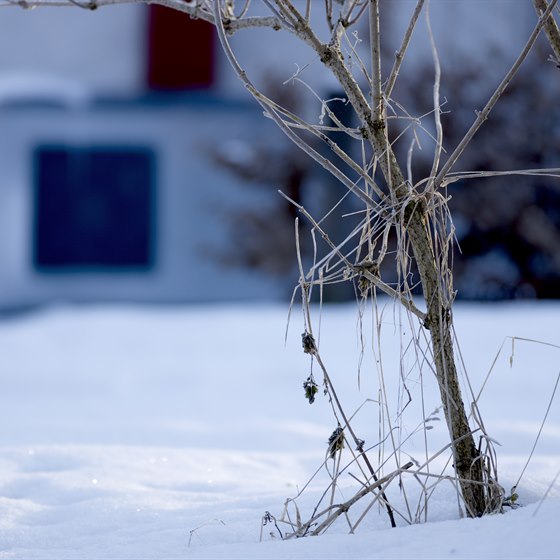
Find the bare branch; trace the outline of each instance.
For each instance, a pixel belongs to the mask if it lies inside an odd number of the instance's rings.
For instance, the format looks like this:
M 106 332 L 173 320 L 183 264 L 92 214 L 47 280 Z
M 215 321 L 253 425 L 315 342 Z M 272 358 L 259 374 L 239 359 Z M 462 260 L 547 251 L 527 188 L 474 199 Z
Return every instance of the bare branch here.
M 370 0 L 369 15 L 369 22 L 371 46 L 371 63 L 372 69 L 371 84 L 372 110 L 374 122 L 384 122 L 384 107 L 381 84 L 381 57 L 380 34 L 379 7 L 379 0 Z
M 373 284 L 392 298 L 399 301 L 407 309 L 416 316 L 423 322 L 427 316 L 415 306 L 413 302 L 385 283 L 376 275 L 366 269 L 361 269 L 358 271 L 362 274 Z M 291 203 L 309 220 L 312 225 L 321 235 L 324 240 L 338 256 L 343 263 L 351 270 L 356 270 L 360 268 L 356 266 L 348 260 L 346 256 L 341 253 L 338 247 L 332 242 L 327 234 L 318 223 L 301 204 L 299 204 L 280 191 L 280 194 Z
M 415 28 L 425 0 L 418 0 L 410 22 L 405 34 L 400 48 L 395 55 L 395 61 L 385 88 L 385 96 L 388 100 L 390 98 L 403 61 Z
M 263 2 L 271 11 L 278 20 L 283 22 L 285 27 L 291 31 L 295 31 L 295 22 L 287 10 L 283 9 L 283 6 L 279 4 L 276 0 L 262 0 Z
M 360 19 L 367 8 L 367 4 L 366 0 L 353 0 L 346 13 L 344 17 L 343 17 L 346 22 L 346 27 L 351 27 Z M 356 14 L 352 17 L 352 13 L 356 7 L 360 7 Z
M 246 14 L 251 4 L 251 0 L 245 0 L 245 3 L 239 14 L 237 14 L 235 15 L 236 19 L 240 19 L 244 17 Z
M 544 28 L 546 34 L 551 47 L 554 53 L 556 64 L 560 66 L 560 30 L 556 21 L 552 13 L 550 15 L 547 19 Z M 538 15 L 541 16 L 548 10 L 548 4 L 546 0 L 533 0 L 534 5 Z
M 219 7 L 215 3 L 215 16 L 218 23 L 216 26 L 222 47 L 231 65 L 248 90 L 265 110 L 278 126 L 296 145 L 332 174 L 344 185 L 364 202 L 368 207 L 376 204 L 370 196 L 357 186 L 357 182 L 350 179 L 335 165 L 326 157 L 322 155 L 318 152 L 291 130 L 290 126 L 288 126 L 278 113 L 274 103 L 258 90 L 256 88 L 249 79 L 246 73 L 240 66 L 237 61 L 229 43 L 219 12 Z M 334 146 L 331 146 L 334 152 Z
M 546 11 L 541 17 L 530 36 L 524 48 L 515 62 L 491 97 L 482 111 L 478 112 L 476 119 L 453 153 L 452 153 L 434 181 L 434 188 L 438 188 L 445 185 L 446 176 L 460 157 L 470 142 L 489 115 L 491 111 L 506 89 L 516 74 L 535 43 L 540 32 L 546 24 L 549 16 L 556 5 L 558 0 L 553 0 L 549 5 Z
M 443 141 L 443 130 L 441 120 L 440 91 L 441 73 L 441 68 L 437 49 L 432 31 L 429 13 L 429 3 L 425 10 L 426 21 L 432 52 L 435 72 L 433 90 L 434 119 L 437 137 L 435 146 L 433 163 L 430 175 L 432 178 L 436 176 L 440 161 Z
M 413 466 L 413 462 L 408 462 L 400 468 L 380 479 L 370 484 L 365 485 L 354 497 L 343 503 L 336 506 L 336 510 L 312 532 L 313 535 L 317 535 L 327 528 L 342 514 L 346 512 L 356 503 L 371 492 L 379 488 L 380 492 L 384 492 L 387 487 L 397 476 Z
M 498 171 L 486 171 L 464 172 L 456 172 L 448 175 L 445 180 L 446 184 L 450 184 L 465 179 L 475 179 L 499 176 L 546 176 L 560 178 L 560 168 L 548 168 L 546 169 L 530 169 L 520 170 Z
M 194 18 L 202 19 L 215 25 L 215 17 L 207 0 L 203 3 L 192 0 L 188 1 L 182 0 L 92 0 L 88 2 L 79 2 L 79 0 L 0 0 L 0 6 L 18 6 L 25 9 L 41 7 L 78 7 L 93 10 L 106 6 L 135 3 L 155 4 L 167 7 L 190 15 Z M 228 19 L 224 24 L 227 34 L 231 35 L 242 29 L 260 27 L 264 27 L 278 30 L 285 26 L 284 21 L 275 16 L 245 16 L 249 5 L 245 5 L 239 16 Z

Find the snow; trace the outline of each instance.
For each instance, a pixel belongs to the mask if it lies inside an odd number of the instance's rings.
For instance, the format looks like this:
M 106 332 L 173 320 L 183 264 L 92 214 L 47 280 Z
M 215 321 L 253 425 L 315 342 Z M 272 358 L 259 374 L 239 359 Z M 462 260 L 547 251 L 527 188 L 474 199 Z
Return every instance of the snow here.
M 86 108 L 91 101 L 91 93 L 82 84 L 68 80 L 60 79 L 48 75 L 30 74 L 12 74 L 0 78 L 0 105 L 19 104 L 43 102 L 77 109 Z
M 557 528 L 560 505 L 560 465 L 560 402 L 556 396 L 532 458 L 517 489 L 522 507 L 479 519 L 460 519 L 453 490 L 441 484 L 431 500 L 429 522 L 410 526 L 398 519 L 399 528 L 391 529 L 383 511 L 373 510 L 354 536 L 342 522 L 324 536 L 281 541 L 273 524 L 260 525 L 266 510 L 279 519 L 286 499 L 296 495 L 322 463 L 333 424 L 327 401 L 320 393 L 312 406 L 304 399 L 302 384 L 309 373 L 309 358 L 301 350 L 302 318 L 294 309 L 286 345 L 287 306 L 188 306 L 78 306 L 56 307 L 0 321 L 1 372 L 0 421 L 0 559 L 94 559 L 99 560 L 178 559 L 451 558 L 558 558 Z M 517 339 L 512 346 L 510 335 L 558 344 L 558 303 L 457 305 L 456 322 L 462 353 L 476 393 L 498 355 L 479 404 L 488 433 L 497 440 L 500 481 L 507 490 L 516 482 L 528 458 L 545 413 L 558 373 L 559 349 Z M 361 372 L 361 393 L 357 394 L 356 306 L 352 305 L 326 307 L 321 314 L 320 349 L 343 401 L 354 411 L 371 392 L 377 378 L 366 359 Z M 399 321 L 399 312 L 388 302 L 382 302 L 384 331 L 381 336 L 385 374 L 398 373 L 400 358 L 394 340 L 410 335 Z M 323 469 L 297 501 L 303 516 L 315 507 L 327 476 Z M 429 433 L 431 451 L 446 444 L 446 432 L 440 421 Z M 365 432 L 378 409 L 365 405 L 355 422 Z M 437 404 L 437 390 L 426 382 L 426 403 Z M 398 506 L 403 496 L 390 485 L 388 498 Z M 415 425 L 413 405 L 405 422 Z M 411 439 L 411 453 L 423 454 Z

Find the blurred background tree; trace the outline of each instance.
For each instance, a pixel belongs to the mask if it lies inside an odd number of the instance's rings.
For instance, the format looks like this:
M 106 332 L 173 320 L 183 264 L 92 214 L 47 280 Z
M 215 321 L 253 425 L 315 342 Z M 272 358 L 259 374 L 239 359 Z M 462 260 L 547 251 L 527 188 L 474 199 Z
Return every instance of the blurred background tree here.
M 524 175 L 463 180 L 449 186 L 450 208 L 455 228 L 454 277 L 458 299 L 477 300 L 560 298 L 560 189 L 553 177 Z M 557 66 L 547 59 L 550 51 L 546 38 L 542 37 L 538 47 L 509 87 L 477 135 L 477 142 L 467 149 L 456 169 L 474 171 L 504 171 L 509 169 L 560 168 L 560 85 Z M 263 212 L 242 211 L 229 215 L 231 234 L 235 239 L 236 252 L 219 256 L 231 265 L 260 269 L 279 277 L 290 291 L 297 275 L 294 251 L 294 207 L 278 196 L 273 204 Z M 483 54 L 469 63 L 453 64 L 450 55 L 442 76 L 444 146 L 456 146 L 473 120 L 473 112 L 484 104 L 496 79 L 496 68 L 507 64 L 508 54 L 503 47 L 487 45 Z M 316 181 L 331 181 L 326 173 L 305 158 L 285 140 L 280 148 L 267 147 L 260 138 L 245 148 L 254 154 L 250 159 L 235 160 L 222 151 L 213 150 L 213 159 L 237 175 L 265 188 L 282 191 L 296 201 L 310 207 L 312 197 L 306 196 Z M 433 61 L 424 59 L 417 63 L 414 71 L 400 77 L 393 96 L 414 117 L 432 112 Z M 334 232 L 335 242 L 341 242 L 357 222 L 352 217 L 352 202 L 350 197 L 331 214 L 327 230 Z M 293 88 L 274 86 L 282 81 L 271 77 L 266 93 L 284 105 L 297 110 L 298 100 Z M 431 167 L 431 151 L 414 146 L 412 177 L 426 177 Z M 332 186 L 324 190 L 317 215 L 326 215 L 345 193 L 332 182 Z M 331 301 L 353 298 L 355 292 L 347 287 L 327 286 L 324 296 Z M 406 124 L 394 128 L 395 151 L 404 159 L 411 145 L 397 138 Z M 340 93 L 332 92 L 325 97 L 335 99 L 329 106 L 344 120 L 345 104 Z M 394 285 L 399 281 L 390 262 L 385 261 L 381 275 Z M 391 45 L 384 45 L 384 56 L 388 67 L 392 62 L 395 53 Z M 313 249 L 306 236 L 301 235 L 304 256 L 310 257 Z M 389 252 L 397 246 L 393 231 L 389 239 Z
M 498 176 L 460 181 L 449 186 L 448 191 L 457 244 L 454 254 L 454 277 L 459 299 L 488 300 L 534 298 L 556 298 L 560 296 L 560 190 L 557 180 L 543 176 Z M 477 134 L 477 141 L 463 155 L 457 170 L 482 171 L 503 171 L 509 169 L 560 168 L 560 85 L 557 68 L 546 59 L 548 50 L 545 39 L 507 90 L 485 124 Z M 481 107 L 488 93 L 485 84 L 491 83 L 493 68 L 506 53 L 496 51 L 489 52 L 484 65 L 475 63 L 448 68 L 442 78 L 442 94 L 448 101 L 443 109 L 444 145 L 455 146 L 473 120 L 473 108 Z M 401 89 L 411 112 L 422 114 L 431 110 L 432 102 L 429 84 L 433 78 L 433 69 L 427 67 L 416 73 L 405 89 Z M 413 174 L 417 177 L 429 172 L 429 153 L 416 149 L 413 164 Z M 409 147 L 401 145 L 401 151 Z

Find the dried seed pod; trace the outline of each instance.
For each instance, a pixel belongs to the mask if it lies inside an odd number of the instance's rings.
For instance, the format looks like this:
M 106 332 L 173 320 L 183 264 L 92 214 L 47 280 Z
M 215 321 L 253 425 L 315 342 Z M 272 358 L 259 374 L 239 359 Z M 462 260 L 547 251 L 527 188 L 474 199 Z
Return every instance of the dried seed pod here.
M 315 400 L 315 396 L 318 391 L 318 385 L 314 380 L 312 376 L 309 376 L 305 382 L 303 383 L 303 387 L 305 391 L 305 397 L 311 405 Z
M 371 288 L 371 282 L 366 276 L 362 275 L 361 274 L 358 280 L 358 289 L 360 293 L 361 297 L 366 298 L 368 297 L 370 288 Z
M 370 275 L 377 277 L 379 276 L 379 269 L 378 264 L 368 260 L 364 260 L 358 265 L 355 268 L 359 275 L 358 280 L 358 288 L 362 297 L 367 297 L 372 286 L 371 276 L 367 277 Z
M 317 351 L 316 344 L 314 338 L 312 334 L 305 331 L 302 335 L 302 344 L 304 352 L 308 354 L 314 355 Z
M 344 447 L 344 437 L 343 430 L 339 425 L 333 432 L 329 438 L 328 442 L 329 448 L 329 455 L 333 460 L 336 456 L 336 452 L 342 450 Z

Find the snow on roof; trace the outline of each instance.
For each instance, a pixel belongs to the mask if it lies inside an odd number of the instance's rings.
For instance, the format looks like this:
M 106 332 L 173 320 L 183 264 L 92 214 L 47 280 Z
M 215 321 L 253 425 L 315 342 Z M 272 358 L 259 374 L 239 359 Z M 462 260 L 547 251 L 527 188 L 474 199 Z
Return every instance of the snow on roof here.
M 55 77 L 47 74 L 43 75 L 23 74 L 14 74 L 0 77 L 0 106 L 4 105 L 45 103 L 75 108 L 87 106 L 91 102 L 92 92 L 85 86 L 77 82 Z

